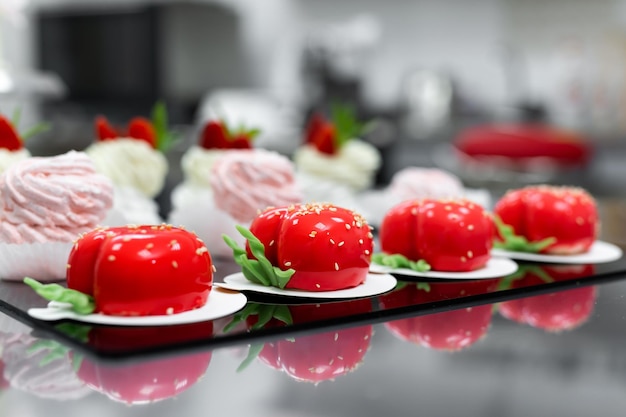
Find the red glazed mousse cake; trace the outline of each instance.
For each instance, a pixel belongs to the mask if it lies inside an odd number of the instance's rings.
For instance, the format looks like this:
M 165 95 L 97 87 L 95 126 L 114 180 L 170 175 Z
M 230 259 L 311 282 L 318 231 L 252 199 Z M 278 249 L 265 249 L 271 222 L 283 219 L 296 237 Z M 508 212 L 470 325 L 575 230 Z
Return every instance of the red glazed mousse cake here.
M 434 271 L 461 272 L 471 271 L 484 267 L 490 258 L 490 251 L 492 247 L 493 225 L 490 216 L 480 205 L 464 200 L 445 200 L 424 199 L 406 201 L 390 209 L 385 216 L 380 227 L 380 240 L 382 251 L 388 254 L 400 254 L 412 261 L 424 260 Z
M 575 254 L 587 252 L 598 236 L 600 226 L 596 203 L 592 196 L 581 188 L 569 187 L 559 187 L 543 185 L 522 188 L 507 192 L 497 203 L 494 209 L 494 213 L 503 224 L 512 227 L 515 234 L 524 237 L 530 242 L 538 242 L 543 241 L 547 244 L 540 251 L 547 254 Z M 503 240 L 502 232 L 498 237 Z

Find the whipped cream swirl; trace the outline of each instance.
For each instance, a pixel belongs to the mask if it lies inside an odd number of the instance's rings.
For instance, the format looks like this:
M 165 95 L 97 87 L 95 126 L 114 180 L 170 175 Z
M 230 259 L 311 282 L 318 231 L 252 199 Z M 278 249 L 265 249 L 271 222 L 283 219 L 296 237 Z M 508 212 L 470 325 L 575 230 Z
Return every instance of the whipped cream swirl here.
M 11 151 L 7 149 L 0 149 L 0 173 L 4 172 L 7 168 L 15 163 L 28 158 L 32 156 L 26 148 L 23 148 L 15 151 Z
M 360 140 L 354 139 L 348 142 L 334 155 L 329 155 L 319 152 L 313 145 L 304 145 L 297 150 L 294 155 L 294 161 L 298 170 L 315 176 L 347 185 L 355 191 L 361 191 L 371 186 L 376 172 L 381 164 L 381 158 L 377 149 L 371 145 Z
M 213 166 L 218 159 L 225 153 L 230 151 L 211 149 L 205 149 L 199 146 L 192 146 L 183 156 L 181 160 L 181 164 L 184 175 L 185 181 L 193 185 L 205 187 L 210 187 L 210 178 Z
M 113 187 L 110 180 L 96 172 L 92 162 L 84 153 L 72 151 L 66 154 L 54 157 L 33 157 L 14 164 L 0 178 L 0 240 L 12 243 L 27 243 L 57 241 L 72 241 L 81 233 L 87 231 L 96 226 L 104 219 L 113 202 Z
M 271 206 L 280 206 L 298 203 L 302 201 L 302 194 L 295 180 L 293 165 L 289 159 L 277 153 L 259 149 L 252 151 L 232 151 L 224 154 L 214 165 L 210 179 L 214 194 L 215 202 L 218 208 L 229 213 L 232 217 L 241 222 L 248 222 L 254 219 L 259 211 Z
M 110 178 L 115 185 L 132 187 L 137 189 L 147 196 L 152 198 L 158 194 L 163 188 L 168 169 L 168 162 L 162 153 L 154 149 L 146 142 L 139 140 L 127 138 L 119 138 L 119 139 L 97 142 L 89 146 L 85 151 L 92 159 L 98 171 Z

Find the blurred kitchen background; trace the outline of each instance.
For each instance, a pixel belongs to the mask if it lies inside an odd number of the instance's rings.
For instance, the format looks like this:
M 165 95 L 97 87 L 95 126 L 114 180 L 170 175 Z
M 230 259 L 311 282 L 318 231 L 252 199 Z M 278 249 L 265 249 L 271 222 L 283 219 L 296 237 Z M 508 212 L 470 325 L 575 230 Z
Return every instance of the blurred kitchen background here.
M 362 117 L 377 119 L 376 129 L 365 138 L 380 149 L 386 162 L 377 182 L 384 185 L 398 169 L 411 165 L 450 167 L 441 146 L 451 142 L 462 128 L 483 122 L 539 121 L 580 132 L 595 150 L 589 167 L 539 180 L 576 183 L 604 195 L 626 195 L 626 101 L 626 0 L 472 0 L 386 0 L 333 1 L 327 0 L 198 0 L 194 1 L 100 0 L 0 0 L 0 110 L 9 114 L 16 108 L 22 108 L 24 126 L 46 119 L 54 129 L 27 143 L 33 154 L 56 154 L 72 148 L 82 149 L 93 141 L 93 117 L 101 113 L 121 124 L 135 115 L 148 115 L 153 102 L 162 98 L 167 102 L 171 123 L 186 137 L 171 157 L 172 161 L 195 140 L 199 123 L 215 114 L 250 125 L 260 125 L 264 133 L 257 144 L 289 154 L 302 142 L 301 130 L 310 111 L 337 100 L 353 104 Z M 464 179 L 478 186 L 490 183 L 470 176 Z

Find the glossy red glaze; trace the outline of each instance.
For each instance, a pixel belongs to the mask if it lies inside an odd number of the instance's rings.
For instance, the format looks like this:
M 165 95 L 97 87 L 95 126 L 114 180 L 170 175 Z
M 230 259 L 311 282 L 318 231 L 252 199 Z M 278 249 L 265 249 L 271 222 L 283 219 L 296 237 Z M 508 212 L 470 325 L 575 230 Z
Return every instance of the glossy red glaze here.
M 9 120 L 3 116 L 0 115 L 0 148 L 5 149 L 11 151 L 15 151 L 19 150 L 23 148 L 23 144 L 18 132 Z
M 111 315 L 134 316 L 173 314 L 197 308 L 205 304 L 211 288 L 213 275 L 211 258 L 203 243 L 192 233 L 170 226 L 142 226 L 140 227 L 120 227 L 94 231 L 80 238 L 70 254 L 67 277 L 69 288 L 85 291 L 92 288 L 93 292 L 86 292 L 95 297 L 96 311 Z
M 256 235 L 266 248 L 276 245 L 275 265 L 284 270 L 291 268 L 296 271 L 286 286 L 288 288 L 312 291 L 329 291 L 353 287 L 362 283 L 367 276 L 373 248 L 373 237 L 365 219 L 350 210 L 326 204 L 312 204 L 295 206 L 282 213 L 277 222 L 276 218 L 271 216 L 273 211 L 266 218 L 264 212 L 261 216 L 262 220 L 253 222 Z M 274 257 L 273 250 L 269 250 L 270 256 Z
M 531 242 L 541 240 L 552 237 L 556 238 L 556 242 L 546 248 L 541 252 L 552 254 L 573 254 L 586 252 L 597 238 L 599 231 L 599 221 L 597 209 L 594 199 L 582 189 L 569 187 L 534 186 L 511 191 L 505 194 L 497 203 L 493 211 L 506 224 L 512 226 L 516 234 L 524 236 Z
M 412 260 L 422 259 L 429 263 L 433 270 L 457 272 L 470 271 L 483 267 L 489 260 L 492 246 L 493 228 L 492 220 L 483 208 L 473 203 L 465 201 L 437 200 L 426 199 L 406 201 L 394 207 L 385 215 L 380 228 L 381 249 L 386 253 L 403 255 Z

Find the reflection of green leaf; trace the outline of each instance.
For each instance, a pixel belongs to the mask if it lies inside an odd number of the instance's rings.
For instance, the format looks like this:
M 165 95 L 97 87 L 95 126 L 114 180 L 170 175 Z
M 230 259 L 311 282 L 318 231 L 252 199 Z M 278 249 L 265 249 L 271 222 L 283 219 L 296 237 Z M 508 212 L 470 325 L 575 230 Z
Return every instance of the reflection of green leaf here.
M 428 293 L 431 291 L 431 287 L 430 287 L 429 283 L 425 282 L 418 282 L 417 284 L 417 288 L 418 290 L 422 290 Z
M 255 259 L 249 259 L 246 250 L 238 246 L 233 239 L 226 235 L 222 235 L 225 242 L 233 251 L 234 261 L 241 266 L 244 277 L 250 281 L 265 286 L 272 286 L 280 288 L 285 288 L 291 277 L 295 273 L 294 269 L 281 270 L 280 268 L 272 265 L 265 255 L 265 248 L 262 242 L 247 229 L 241 226 L 236 226 L 237 230 L 247 240 L 251 252 Z
M 43 122 L 42 122 L 30 128 L 24 133 L 20 135 L 22 140 L 22 141 L 26 141 L 32 137 L 38 134 L 43 133 L 51 129 L 51 125 L 47 123 Z
M 78 314 L 85 315 L 93 313 L 95 309 L 95 303 L 93 297 L 87 295 L 72 289 L 68 289 L 57 284 L 43 284 L 31 278 L 26 277 L 23 282 L 32 288 L 35 292 L 48 301 L 56 301 L 70 304 L 72 306 L 72 310 Z
M 259 355 L 264 348 L 264 344 L 254 344 L 250 345 L 248 353 L 246 357 L 242 363 L 238 367 L 236 371 L 240 372 L 246 369 Z
M 528 241 L 524 236 L 516 235 L 512 226 L 503 223 L 499 216 L 494 215 L 493 218 L 495 224 L 503 241 L 497 240 L 494 241 L 494 247 L 507 250 L 521 252 L 537 253 L 551 245 L 556 241 L 556 238 L 552 237 L 533 242 Z
M 430 271 L 431 267 L 425 260 L 421 259 L 417 261 L 413 261 L 409 259 L 403 255 L 399 254 L 394 254 L 376 253 L 372 255 L 372 262 L 381 265 L 386 266 L 397 269 L 398 268 L 404 268 L 413 270 L 417 272 L 425 272 Z
M 554 279 L 548 275 L 542 267 L 537 265 L 526 264 L 524 265 L 520 265 L 517 271 L 514 273 L 501 279 L 498 283 L 497 290 L 499 291 L 508 290 L 513 287 L 514 282 L 524 278 L 529 274 L 534 274 L 546 283 L 550 283 L 554 282 Z
M 243 309 L 234 315 L 232 320 L 224 328 L 223 332 L 229 332 L 237 325 L 242 322 L 245 322 L 250 316 L 258 316 L 257 321 L 252 325 L 252 329 L 256 330 L 261 329 L 273 319 L 278 320 L 288 325 L 292 324 L 293 320 L 288 305 L 276 305 L 252 303 L 248 303 Z

